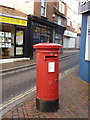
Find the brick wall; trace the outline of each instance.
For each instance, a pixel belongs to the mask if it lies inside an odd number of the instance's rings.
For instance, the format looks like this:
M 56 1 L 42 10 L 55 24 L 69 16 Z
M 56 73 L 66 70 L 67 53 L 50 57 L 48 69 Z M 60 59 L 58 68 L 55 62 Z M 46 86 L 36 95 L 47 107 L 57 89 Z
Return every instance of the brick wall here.
M 54 19 L 52 16 L 52 15 L 54 12 L 54 8 L 55 2 L 50 2 L 46 3 L 46 17 L 48 20 L 53 22 L 54 21 L 58 22 L 57 21 L 57 17 L 56 15 Z M 35 2 L 34 5 L 34 15 L 39 17 L 43 17 L 41 15 L 41 3 L 39 2 Z
M 57 22 L 58 18 L 57 20 L 57 16 L 56 15 L 54 19 L 52 16 L 54 13 L 54 5 L 57 5 L 53 2 L 48 2 L 47 5 L 47 14 L 46 14 L 49 21 L 53 21 Z
M 34 5 L 34 15 L 40 17 L 41 17 L 41 3 L 39 2 L 35 2 Z
M 54 19 L 52 16 L 54 13 L 54 7 L 55 5 L 58 9 L 59 7 L 59 3 L 57 2 L 47 2 L 46 5 L 46 17 L 49 21 L 53 22 L 57 22 L 58 21 L 58 17 L 56 14 Z M 41 3 L 39 2 L 35 2 L 34 5 L 34 15 L 39 17 L 43 17 L 41 15 Z M 66 26 L 67 25 L 66 21 L 67 20 L 61 17 L 62 21 L 62 23 L 61 21 L 62 25 Z M 65 11 L 65 17 L 66 15 L 66 10 Z M 66 8 L 66 6 L 64 7 Z
M 15 16 L 26 17 L 27 15 L 23 13 L 18 11 L 13 8 L 2 6 L 0 6 L 0 13 L 8 15 Z

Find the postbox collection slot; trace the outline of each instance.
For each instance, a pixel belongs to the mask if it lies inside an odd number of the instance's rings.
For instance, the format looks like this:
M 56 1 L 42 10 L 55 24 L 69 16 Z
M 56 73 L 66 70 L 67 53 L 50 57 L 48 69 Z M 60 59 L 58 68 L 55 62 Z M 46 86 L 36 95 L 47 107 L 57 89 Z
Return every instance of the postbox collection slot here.
M 45 56 L 45 58 L 57 58 L 57 56 Z

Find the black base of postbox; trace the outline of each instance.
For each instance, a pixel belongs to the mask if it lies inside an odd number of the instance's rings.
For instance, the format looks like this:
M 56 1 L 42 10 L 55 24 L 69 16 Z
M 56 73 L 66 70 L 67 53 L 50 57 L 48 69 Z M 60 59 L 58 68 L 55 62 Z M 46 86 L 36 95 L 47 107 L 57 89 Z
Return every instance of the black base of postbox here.
M 54 112 L 58 110 L 59 108 L 59 99 L 54 100 L 50 101 L 47 101 L 36 98 L 36 107 L 39 111 L 44 112 Z

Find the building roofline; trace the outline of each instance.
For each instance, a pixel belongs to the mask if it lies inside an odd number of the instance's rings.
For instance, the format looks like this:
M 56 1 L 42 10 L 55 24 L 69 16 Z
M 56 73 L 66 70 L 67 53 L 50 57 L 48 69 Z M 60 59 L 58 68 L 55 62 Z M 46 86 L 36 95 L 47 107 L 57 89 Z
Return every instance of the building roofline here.
M 25 20 L 27 20 L 27 17 L 14 16 L 6 14 L 4 14 L 0 13 L 0 16 L 3 16 L 13 18 Z
M 9 7 L 1 5 L 0 4 L 1 12 L 2 14 L 6 16 L 6 14 L 9 18 L 9 15 L 11 16 L 10 17 L 13 16 L 16 18 L 18 17 L 19 18 L 20 16 L 21 20 L 23 17 L 24 19 L 28 16 L 24 13 L 19 11 L 14 8 Z M 9 10 L 12 10 L 12 14 L 9 14 L 8 12 L 7 13 L 5 12 L 4 11 L 5 8 Z M 14 13 L 16 15 L 13 15 L 13 11 Z M 20 15 L 19 16 L 19 14 L 20 14 Z
M 11 9 L 15 9 L 15 8 L 3 5 L 0 5 L 0 7 L 3 7 Z

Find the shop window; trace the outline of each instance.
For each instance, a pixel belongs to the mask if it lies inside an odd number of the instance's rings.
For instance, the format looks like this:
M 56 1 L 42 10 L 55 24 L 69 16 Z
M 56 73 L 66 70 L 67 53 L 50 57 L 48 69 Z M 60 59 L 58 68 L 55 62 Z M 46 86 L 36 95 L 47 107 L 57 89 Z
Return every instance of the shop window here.
M 23 55 L 23 48 L 21 47 L 16 47 L 16 55 Z
M 60 33 L 56 33 L 55 36 L 55 43 L 60 44 L 62 44 L 62 37 Z
M 33 44 L 36 44 L 40 42 L 40 27 L 35 26 L 34 29 L 34 33 L 33 40 Z
M 20 31 L 20 30 L 16 32 L 16 45 L 23 45 L 23 31 Z
M 46 0 L 41 0 L 41 16 L 42 16 L 46 17 Z
M 47 35 L 47 42 L 50 42 L 50 35 Z
M 16 43 L 15 47 L 16 51 L 15 49 L 16 53 L 14 54 L 17 56 L 22 56 L 23 54 L 23 48 L 24 34 L 24 30 L 20 28 L 16 28 Z
M 45 28 L 41 28 L 41 34 L 42 36 L 46 36 L 46 29 Z
M 51 42 L 51 31 L 49 30 L 47 30 L 47 40 L 45 41 L 50 42 Z
M 35 33 L 39 33 L 40 32 L 40 28 L 39 27 L 35 27 L 34 30 Z
M 49 28 L 43 27 L 41 25 L 39 26 L 35 26 L 34 29 L 33 44 L 34 44 L 48 42 L 50 42 L 51 38 L 51 30 Z
M 47 30 L 47 34 L 50 34 L 51 32 L 51 30 Z
M 5 56 L 9 56 L 9 49 L 11 48 L 12 44 L 11 32 L 0 32 L 0 55 L 3 56 L 1 55 Z
M 45 28 L 41 28 L 40 41 L 41 43 L 46 42 L 46 29 Z
M 46 36 L 40 36 L 40 42 L 42 43 L 46 42 Z

